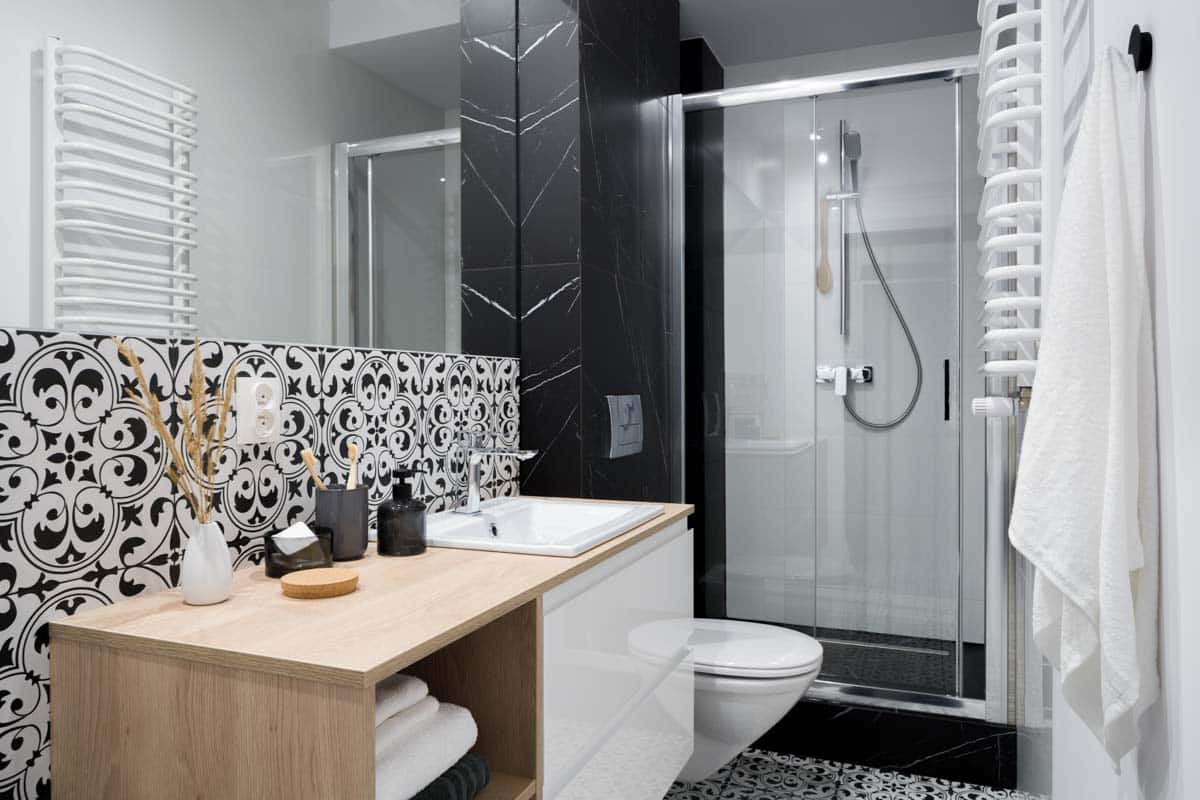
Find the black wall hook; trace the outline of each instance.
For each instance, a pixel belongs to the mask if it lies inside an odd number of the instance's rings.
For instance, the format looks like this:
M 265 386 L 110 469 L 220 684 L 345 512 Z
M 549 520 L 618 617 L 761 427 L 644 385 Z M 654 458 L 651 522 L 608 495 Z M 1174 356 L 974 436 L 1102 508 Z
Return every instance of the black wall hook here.
M 1148 32 L 1143 32 L 1136 23 L 1132 28 L 1129 39 L 1128 52 L 1133 58 L 1134 64 L 1137 71 L 1144 71 L 1150 67 L 1152 59 L 1153 45 L 1152 35 Z

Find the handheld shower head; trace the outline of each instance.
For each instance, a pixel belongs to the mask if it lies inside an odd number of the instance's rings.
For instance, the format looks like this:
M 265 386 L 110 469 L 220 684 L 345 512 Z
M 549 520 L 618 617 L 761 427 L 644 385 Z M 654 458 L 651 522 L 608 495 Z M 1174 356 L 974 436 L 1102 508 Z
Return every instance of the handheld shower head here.
M 848 162 L 850 183 L 849 190 L 855 193 L 859 192 L 858 171 L 858 162 L 862 155 L 862 144 L 859 132 L 851 130 L 846 130 L 843 135 L 842 147 L 845 158 Z
M 853 162 L 859 160 L 862 154 L 862 150 L 861 137 L 859 132 L 851 130 L 847 130 L 844 134 L 843 138 L 844 148 L 847 159 Z

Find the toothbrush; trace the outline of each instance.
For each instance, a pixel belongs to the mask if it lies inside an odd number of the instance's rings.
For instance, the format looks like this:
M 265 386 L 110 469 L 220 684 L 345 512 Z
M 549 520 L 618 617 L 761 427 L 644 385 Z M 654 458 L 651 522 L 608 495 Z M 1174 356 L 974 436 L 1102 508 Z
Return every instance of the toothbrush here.
M 347 491 L 357 488 L 357 462 L 359 454 L 359 449 L 356 443 L 350 443 L 348 446 L 349 460 L 349 468 L 346 486 Z
M 316 466 L 316 458 L 311 448 L 305 448 L 301 453 L 301 457 L 305 464 L 312 478 L 317 489 L 322 490 L 326 490 L 326 485 L 318 473 Z

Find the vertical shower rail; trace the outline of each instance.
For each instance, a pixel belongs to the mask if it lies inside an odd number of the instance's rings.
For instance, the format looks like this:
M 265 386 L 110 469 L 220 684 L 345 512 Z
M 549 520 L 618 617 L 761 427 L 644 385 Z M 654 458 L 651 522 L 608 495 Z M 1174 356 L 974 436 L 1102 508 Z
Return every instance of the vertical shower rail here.
M 57 37 L 47 37 L 43 54 L 43 246 L 42 324 L 48 328 L 120 332 L 133 328 L 172 335 L 197 331 L 196 280 L 190 255 L 197 245 L 196 175 L 190 167 L 197 134 L 197 92 L 185 85 L 90 47 L 65 44 Z
M 1004 610 L 987 614 L 987 717 L 992 720 L 1015 722 L 1019 690 L 1015 681 L 1018 652 L 1010 650 L 1010 633 L 1019 620 L 1017 575 L 1007 533 L 1024 405 L 1035 376 L 1043 313 L 1042 300 L 1052 256 L 1054 230 L 1062 184 L 1063 163 L 1062 14 L 1057 0 L 980 0 L 977 17 L 982 30 L 979 58 L 979 173 L 986 181 L 978 215 L 983 336 L 977 345 L 984 352 L 984 397 L 972 401 L 973 412 L 986 417 L 986 535 L 988 603 Z

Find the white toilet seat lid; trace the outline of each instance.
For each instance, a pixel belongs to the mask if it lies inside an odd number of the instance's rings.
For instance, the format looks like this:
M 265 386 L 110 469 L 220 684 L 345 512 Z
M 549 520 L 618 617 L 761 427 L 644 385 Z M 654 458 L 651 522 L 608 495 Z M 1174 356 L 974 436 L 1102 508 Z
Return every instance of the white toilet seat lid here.
M 821 645 L 814 638 L 792 629 L 766 624 L 720 619 L 695 619 L 690 640 L 696 672 L 713 675 L 736 677 L 791 677 L 819 670 L 823 653 Z
M 653 649 L 649 642 L 666 640 L 681 641 L 685 635 L 693 656 L 695 672 L 717 676 L 759 678 L 783 678 L 807 674 L 820 668 L 823 652 L 821 645 L 813 638 L 795 630 L 772 625 L 732 620 L 696 618 L 692 620 L 682 619 L 658 621 L 638 628 L 631 642 L 636 650 L 647 651 Z

